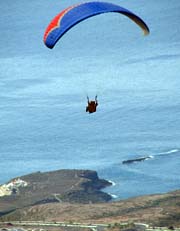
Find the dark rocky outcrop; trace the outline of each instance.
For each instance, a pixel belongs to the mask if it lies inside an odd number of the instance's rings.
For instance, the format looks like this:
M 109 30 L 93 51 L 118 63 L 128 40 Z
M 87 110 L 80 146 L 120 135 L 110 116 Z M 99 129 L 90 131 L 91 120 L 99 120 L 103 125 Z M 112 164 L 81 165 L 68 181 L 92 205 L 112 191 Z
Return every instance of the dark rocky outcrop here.
M 122 164 L 131 164 L 135 162 L 140 162 L 153 158 L 150 156 L 146 156 L 144 157 L 139 157 L 134 159 L 130 159 L 122 161 Z

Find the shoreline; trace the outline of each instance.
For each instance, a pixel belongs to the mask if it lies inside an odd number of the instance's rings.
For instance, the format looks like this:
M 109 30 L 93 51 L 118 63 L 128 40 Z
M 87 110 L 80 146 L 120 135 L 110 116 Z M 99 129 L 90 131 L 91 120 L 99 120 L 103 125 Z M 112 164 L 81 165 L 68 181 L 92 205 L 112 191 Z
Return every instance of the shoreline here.
M 161 226 L 168 226 L 173 224 L 180 225 L 179 217 L 180 211 L 179 205 L 180 203 L 180 190 L 178 190 L 162 194 L 154 194 L 134 197 L 126 199 L 115 199 L 116 195 L 103 192 L 101 189 L 114 184 L 110 181 L 100 179 L 96 171 L 86 170 L 55 170 L 57 171 L 45 172 L 38 172 L 19 177 L 20 179 L 14 178 L 14 183 L 23 185 L 16 191 L 16 193 L 10 196 L 0 197 L 0 221 L 31 221 L 39 219 L 39 220 L 54 221 L 91 222 L 97 223 L 128 222 L 138 222 Z M 10 186 L 13 182 L 9 182 Z
M 2 214 L 17 208 L 21 208 L 29 206 L 59 202 L 64 203 L 80 203 L 84 204 L 89 203 L 99 203 L 111 201 L 112 197 L 108 193 L 101 191 L 102 189 L 112 185 L 109 181 L 99 178 L 97 172 L 92 170 L 62 169 L 59 170 L 52 171 L 46 172 L 40 172 L 40 171 L 32 173 L 18 177 L 12 179 L 5 184 L 0 186 L 0 213 Z
M 112 198 L 107 200 L 107 202 L 111 202 L 122 201 L 140 197 L 143 197 L 153 195 L 161 195 L 173 192 L 179 190 L 180 190 L 180 188 L 171 189 L 163 192 L 157 192 L 146 194 L 137 195 L 124 198 L 122 198 L 115 194 L 103 190 L 104 189 L 108 187 L 113 187 L 117 185 L 114 181 L 107 179 L 100 179 L 100 181 L 102 180 L 102 185 L 100 186 L 99 184 L 98 189 L 99 190 L 101 190 L 102 189 L 102 193 L 106 193 L 105 194 L 110 196 Z M 12 182 L 21 182 L 20 186 L 23 187 L 27 186 L 29 184 L 25 181 L 20 179 L 27 176 L 35 174 L 43 174 L 56 172 L 61 171 L 85 171 L 94 172 L 97 178 L 99 179 L 98 174 L 98 172 L 94 170 L 82 169 L 61 169 L 57 170 L 57 169 L 55 170 L 42 172 L 40 171 L 33 172 L 25 175 L 15 177 L 9 180 L 5 183 L 4 184 L 0 184 L 0 198 L 2 198 L 2 188 L 4 189 L 6 185 L 11 185 L 12 187 Z M 7 194 L 7 195 L 11 195 L 10 192 L 9 188 L 6 188 Z

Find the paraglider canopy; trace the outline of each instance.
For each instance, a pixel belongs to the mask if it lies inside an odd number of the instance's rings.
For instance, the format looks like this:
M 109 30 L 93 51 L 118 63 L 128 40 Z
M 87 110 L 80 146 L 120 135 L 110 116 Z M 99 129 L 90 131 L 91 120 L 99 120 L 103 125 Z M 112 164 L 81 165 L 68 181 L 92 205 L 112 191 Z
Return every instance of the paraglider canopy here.
M 87 2 L 85 3 L 81 3 L 76 5 L 70 6 L 62 11 L 57 15 L 55 17 L 50 23 L 47 28 L 44 35 L 44 41 L 45 45 L 49 48 L 53 48 L 59 39 L 72 27 L 78 23 L 90 17 L 100 14 L 104 13 L 113 12 L 120 13 L 128 17 L 132 20 L 143 30 L 145 36 L 149 33 L 149 29 L 145 22 L 139 17 L 130 11 L 118 5 L 106 2 Z

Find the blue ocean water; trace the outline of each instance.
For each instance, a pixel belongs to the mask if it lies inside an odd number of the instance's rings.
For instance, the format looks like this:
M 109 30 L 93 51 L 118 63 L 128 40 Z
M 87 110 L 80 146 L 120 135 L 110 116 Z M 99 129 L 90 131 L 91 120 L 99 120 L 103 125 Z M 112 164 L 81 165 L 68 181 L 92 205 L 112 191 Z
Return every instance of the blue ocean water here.
M 180 1 L 176 0 L 152 1 L 139 0 L 138 2 L 113 0 L 113 2 L 131 10 L 143 18 L 150 28 L 151 34 L 147 37 L 143 37 L 138 27 L 127 18 L 121 15 L 112 13 L 96 16 L 85 21 L 70 30 L 59 42 L 53 50 L 46 48 L 42 41 L 45 28 L 53 17 L 65 7 L 75 3 L 73 0 L 65 1 L 54 0 L 53 2 L 45 0 L 34 1 L 1 0 L 0 5 L 2 10 L 0 21 L 1 34 L 0 43 L 0 183 L 4 183 L 14 177 L 37 171 L 49 171 L 59 169 L 89 169 L 96 170 L 100 177 L 113 181 L 115 185 L 104 190 L 119 199 L 146 194 L 165 192 L 180 188 L 180 177 L 179 173 L 180 161 L 180 94 L 179 90 L 180 82 L 179 74 L 180 60 L 180 32 L 179 21 Z M 85 113 L 87 93 L 91 99 L 98 93 L 99 104 L 97 113 L 90 115 Z M 152 156 L 147 160 L 129 165 L 123 165 L 121 161 L 143 156 Z

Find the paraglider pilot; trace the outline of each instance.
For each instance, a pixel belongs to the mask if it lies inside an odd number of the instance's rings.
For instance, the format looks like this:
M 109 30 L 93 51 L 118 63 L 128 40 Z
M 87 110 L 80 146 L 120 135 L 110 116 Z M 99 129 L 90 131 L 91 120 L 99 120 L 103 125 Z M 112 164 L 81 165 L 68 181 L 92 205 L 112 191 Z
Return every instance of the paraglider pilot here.
M 87 95 L 87 98 L 88 102 L 87 100 L 88 106 L 86 106 L 86 112 L 92 113 L 96 112 L 96 109 L 98 105 L 97 96 L 96 94 L 95 99 L 94 101 L 89 101 L 89 97 Z

